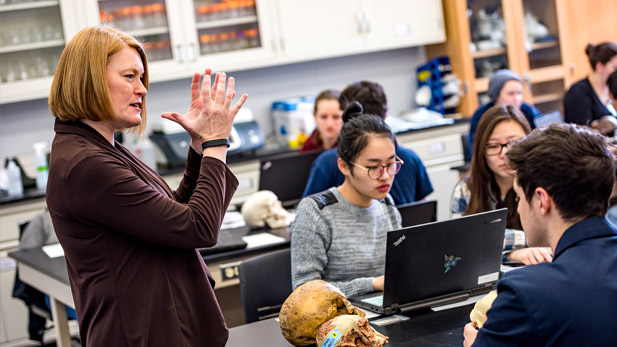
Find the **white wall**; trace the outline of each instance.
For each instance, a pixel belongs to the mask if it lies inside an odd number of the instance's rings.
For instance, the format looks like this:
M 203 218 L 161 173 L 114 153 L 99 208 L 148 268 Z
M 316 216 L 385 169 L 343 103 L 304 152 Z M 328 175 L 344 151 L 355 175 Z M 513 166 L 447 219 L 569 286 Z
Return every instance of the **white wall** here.
M 273 100 L 300 95 L 315 95 L 322 90 L 328 88 L 342 89 L 351 81 L 366 80 L 375 81 L 383 85 L 388 99 L 390 114 L 395 114 L 413 107 L 413 97 L 416 87 L 415 67 L 425 62 L 425 53 L 422 47 L 409 48 L 301 63 L 228 73 L 236 78 L 236 89 L 239 94 L 246 93 L 250 96 L 245 106 L 250 108 L 266 134 L 270 132 L 272 127 L 269 110 Z M 53 119 L 47 105 L 47 99 L 0 105 L 0 159 L 10 155 L 27 155 L 33 152 L 32 143 L 39 141 L 52 141 L 54 135 L 53 128 Z M 190 98 L 189 90 L 190 78 L 174 81 L 152 84 L 147 96 L 148 121 L 150 125 L 160 117 L 160 113 L 167 111 L 186 112 Z

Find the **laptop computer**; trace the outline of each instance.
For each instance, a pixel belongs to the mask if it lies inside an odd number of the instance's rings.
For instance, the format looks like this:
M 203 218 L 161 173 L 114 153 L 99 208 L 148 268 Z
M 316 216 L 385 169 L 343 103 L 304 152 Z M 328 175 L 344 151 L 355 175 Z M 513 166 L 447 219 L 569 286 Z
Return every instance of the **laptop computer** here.
M 275 193 L 282 204 L 284 208 L 293 208 L 300 200 L 309 177 L 312 164 L 314 160 L 323 151 L 311 151 L 302 153 L 293 152 L 261 158 L 260 169 L 259 190 L 269 190 Z
M 359 307 L 380 314 L 393 314 L 430 306 L 436 306 L 465 300 L 471 296 L 488 292 L 493 288 L 499 277 L 507 213 L 506 208 L 450 220 L 418 225 L 388 232 L 387 239 L 384 291 L 350 298 L 351 303 Z
M 433 222 L 437 220 L 437 200 L 427 200 L 425 201 L 418 201 L 396 206 L 402 218 L 402 227 L 406 227 Z
M 240 227 L 227 229 L 220 229 L 217 243 L 215 246 L 207 248 L 199 248 L 200 254 L 205 255 L 215 254 L 225 252 L 242 249 L 246 248 L 248 244 L 243 239 L 243 237 L 248 235 L 251 230 L 250 226 L 244 226 Z

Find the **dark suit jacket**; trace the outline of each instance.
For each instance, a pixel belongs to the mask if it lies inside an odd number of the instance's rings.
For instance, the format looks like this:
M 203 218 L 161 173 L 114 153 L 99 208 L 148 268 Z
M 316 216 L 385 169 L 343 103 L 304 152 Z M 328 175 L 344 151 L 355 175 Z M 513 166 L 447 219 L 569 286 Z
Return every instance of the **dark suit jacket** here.
M 498 296 L 488 313 L 485 325 L 479 332 L 474 346 L 617 346 L 617 322 L 615 318 L 617 306 L 617 229 L 606 218 L 593 217 L 575 224 L 564 233 L 558 243 L 552 263 L 543 263 L 507 272 L 498 283 Z
M 195 248 L 215 245 L 223 217 L 238 182 L 224 163 L 214 158 L 203 158 L 190 149 L 182 182 L 176 191 L 172 191 L 160 176 L 137 159 L 118 142 L 113 146 L 96 131 L 83 123 L 56 121 L 47 192 L 47 202 L 58 238 L 65 252 L 70 282 L 79 320 L 81 340 L 83 346 L 224 346 L 228 337 L 228 330 L 213 291 L 214 282 L 201 256 Z

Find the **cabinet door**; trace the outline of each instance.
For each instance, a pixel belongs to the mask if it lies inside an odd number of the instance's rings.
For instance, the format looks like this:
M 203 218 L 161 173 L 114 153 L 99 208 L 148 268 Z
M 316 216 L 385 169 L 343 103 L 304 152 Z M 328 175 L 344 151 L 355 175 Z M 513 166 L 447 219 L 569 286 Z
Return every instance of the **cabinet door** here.
M 335 1 L 325 0 L 302 1 L 296 0 L 277 0 L 277 7 L 282 50 L 285 57 L 302 60 L 348 54 L 360 51 L 365 48 L 365 16 L 361 0 L 339 0 Z
M 429 1 L 423 0 L 391 1 L 364 0 L 365 29 L 367 45 L 371 48 L 380 49 L 385 49 L 444 42 L 446 38 L 444 24 L 443 11 L 441 1 L 433 0 Z
M 272 0 L 187 0 L 185 9 L 182 16 L 185 26 L 187 49 L 191 71 L 201 72 L 205 67 L 209 67 L 216 71 L 245 69 L 260 65 L 275 58 L 276 51 L 274 46 L 273 33 Z
M 0 103 L 14 102 L 38 98 L 44 98 L 48 96 L 55 69 L 64 46 L 67 41 L 77 30 L 74 22 L 62 20 L 73 17 L 71 0 L 51 0 L 49 1 L 14 2 L 0 1 L 0 62 Z
M 510 60 L 516 57 L 516 53 L 518 45 L 514 40 L 513 32 L 507 32 L 507 25 L 513 22 L 511 14 L 508 10 L 510 6 L 510 1 L 493 0 L 468 0 L 469 27 L 471 39 L 470 48 L 472 55 L 476 79 L 474 85 L 474 89 L 478 93 L 479 101 L 479 105 L 489 101 L 486 95 L 488 88 L 488 77 L 496 70 L 505 68 L 512 69 Z
M 540 111 L 547 112 L 553 110 L 562 110 L 562 99 L 564 91 L 566 75 L 560 48 L 561 42 L 557 18 L 556 1 L 544 1 L 522 0 L 524 31 L 525 49 L 521 52 L 527 57 L 522 66 L 522 76 L 525 80 L 527 96 L 526 100 L 534 104 Z
M 153 82 L 181 77 L 188 74 L 184 38 L 181 17 L 175 13 L 180 11 L 181 2 L 160 0 L 87 0 L 82 2 L 82 9 L 85 13 L 87 20 L 87 25 L 94 25 L 100 23 L 105 23 L 137 38 L 144 43 L 149 64 L 150 81 Z

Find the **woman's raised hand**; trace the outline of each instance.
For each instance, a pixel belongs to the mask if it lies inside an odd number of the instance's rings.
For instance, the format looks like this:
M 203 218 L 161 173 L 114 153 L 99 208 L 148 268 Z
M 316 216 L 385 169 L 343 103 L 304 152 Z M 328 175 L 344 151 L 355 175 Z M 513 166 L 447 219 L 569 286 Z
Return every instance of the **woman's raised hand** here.
M 229 138 L 233 121 L 236 115 L 245 102 L 248 96 L 244 93 L 237 102 L 231 108 L 231 102 L 235 95 L 234 87 L 235 83 L 233 76 L 226 80 L 226 73 L 216 73 L 214 84 L 211 89 L 212 69 L 206 69 L 201 86 L 201 92 L 199 84 L 200 75 L 196 73 L 193 77 L 191 84 L 191 103 L 188 111 L 184 115 L 174 112 L 166 112 L 162 114 L 162 117 L 178 123 L 188 132 L 191 137 L 191 145 L 197 152 L 201 153 L 201 143 L 206 141 L 218 139 Z M 227 81 L 227 88 L 224 87 Z

